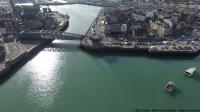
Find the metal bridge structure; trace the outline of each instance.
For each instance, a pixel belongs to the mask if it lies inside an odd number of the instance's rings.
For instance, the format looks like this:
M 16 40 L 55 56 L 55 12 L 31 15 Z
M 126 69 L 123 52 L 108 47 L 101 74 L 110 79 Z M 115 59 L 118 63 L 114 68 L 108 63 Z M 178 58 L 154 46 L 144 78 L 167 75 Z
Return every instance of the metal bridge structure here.
M 62 40 L 82 40 L 84 37 L 84 35 L 77 34 L 66 32 L 57 31 L 53 30 L 36 30 L 32 31 L 24 31 L 20 32 L 20 39 L 24 39 L 37 40 L 53 40 L 57 39 Z

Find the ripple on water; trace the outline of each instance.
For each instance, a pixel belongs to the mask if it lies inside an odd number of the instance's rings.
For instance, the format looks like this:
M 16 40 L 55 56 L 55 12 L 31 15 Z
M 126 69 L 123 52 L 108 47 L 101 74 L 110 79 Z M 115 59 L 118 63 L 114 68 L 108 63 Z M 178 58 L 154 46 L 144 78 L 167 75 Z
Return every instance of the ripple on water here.
M 61 64 L 61 56 L 55 53 L 51 52 L 42 51 L 32 60 L 28 63 L 27 69 L 29 70 L 30 78 L 30 84 L 27 92 L 28 102 L 36 105 L 42 108 L 46 109 L 51 108 L 52 105 L 54 104 L 56 96 L 58 93 L 59 89 L 63 82 L 62 81 L 59 76 L 59 64 Z

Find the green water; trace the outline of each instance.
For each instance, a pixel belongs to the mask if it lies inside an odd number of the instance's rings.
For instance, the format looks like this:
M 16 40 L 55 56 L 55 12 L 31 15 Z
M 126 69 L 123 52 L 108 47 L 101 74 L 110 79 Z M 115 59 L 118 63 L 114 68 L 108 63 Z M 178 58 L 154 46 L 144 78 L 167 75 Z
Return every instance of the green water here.
M 189 78 L 185 77 L 183 73 L 186 68 L 194 66 L 200 67 L 200 57 L 192 58 L 177 58 L 167 57 L 163 58 L 153 57 L 149 57 L 144 55 L 112 54 L 114 55 L 100 53 L 96 54 L 92 53 L 88 53 L 81 50 L 77 47 L 78 42 L 69 42 L 55 41 L 54 43 L 40 52 L 35 57 L 10 74 L 5 79 L 1 80 L 0 87 L 0 112 L 133 112 L 137 109 L 181 109 L 200 109 L 200 76 Z M 68 13 L 71 17 L 70 22 L 69 32 L 76 32 L 84 33 L 100 8 L 96 7 L 77 5 L 72 5 L 70 6 L 63 6 L 51 7 L 57 10 Z M 176 84 L 176 90 L 174 94 L 168 94 L 163 91 L 163 88 L 166 82 L 173 80 Z

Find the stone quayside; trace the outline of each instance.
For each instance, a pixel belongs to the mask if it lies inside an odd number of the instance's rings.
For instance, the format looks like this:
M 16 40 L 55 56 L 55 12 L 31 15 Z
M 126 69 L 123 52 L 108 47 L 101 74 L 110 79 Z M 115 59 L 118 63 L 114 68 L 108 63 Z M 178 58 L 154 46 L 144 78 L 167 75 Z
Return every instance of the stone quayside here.
M 143 51 L 155 54 L 160 54 L 164 53 L 169 54 L 199 54 L 200 50 L 200 44 L 199 23 L 199 19 L 200 15 L 198 13 L 199 9 L 191 9 L 185 10 L 180 6 L 172 7 L 164 4 L 159 7 L 155 4 L 145 3 L 140 2 L 126 3 L 126 2 L 116 8 L 105 8 L 101 10 L 97 17 L 92 24 L 90 28 L 87 32 L 84 39 L 82 40 L 81 45 L 83 48 L 93 50 L 102 50 L 102 51 L 106 50 L 135 51 Z

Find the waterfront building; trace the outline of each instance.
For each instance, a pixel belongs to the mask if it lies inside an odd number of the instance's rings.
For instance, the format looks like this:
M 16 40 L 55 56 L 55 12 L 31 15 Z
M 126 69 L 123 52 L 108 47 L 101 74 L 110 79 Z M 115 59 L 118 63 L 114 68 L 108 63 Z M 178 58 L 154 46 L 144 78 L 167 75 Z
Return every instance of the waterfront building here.
M 8 17 L 12 16 L 12 9 L 10 3 L 6 0 L 0 0 L 0 17 Z
M 198 18 L 196 13 L 191 13 L 185 12 L 180 8 L 174 8 L 176 9 L 171 8 L 164 6 L 166 7 L 156 7 L 152 6 L 152 8 L 143 7 L 138 9 L 131 7 L 125 7 L 124 5 L 117 8 L 109 8 L 104 14 L 102 18 L 103 18 L 102 33 L 103 31 L 105 35 L 116 34 L 132 35 L 132 37 L 142 37 L 149 36 L 165 38 L 177 38 L 185 36 L 189 38 L 188 35 L 191 35 L 193 31 L 193 36 L 197 37 L 198 33 L 194 33 L 194 32 L 198 32 L 197 28 L 194 30 L 191 29 L 195 27 L 195 26 L 198 27 L 197 23 L 193 21 L 197 21 L 199 20 L 195 20 Z M 133 6 L 136 7 L 138 6 Z
M 35 19 L 37 14 L 40 12 L 40 8 L 39 4 L 37 0 L 24 0 L 26 1 L 22 0 L 9 0 L 11 6 L 13 11 L 13 15 L 19 19 Z
M 18 32 L 19 32 L 20 28 L 19 25 L 19 21 L 17 21 L 13 19 L 5 19 L 1 18 L 3 19 L 0 21 L 1 26 L 0 24 L 1 34 L 3 35 L 14 34 Z
M 119 9 L 120 8 L 116 9 L 112 9 L 108 11 L 104 14 L 104 26 L 103 24 L 105 34 L 120 33 L 125 34 L 142 35 L 145 31 L 146 33 L 146 28 L 148 21 L 147 16 L 146 18 L 145 14 L 132 10 L 134 9 L 129 8 L 125 8 Z
M 111 32 L 111 25 L 107 23 L 109 22 L 104 22 L 102 25 L 102 30 L 104 34 L 110 34 Z
M 0 21 L 0 37 L 1 37 L 7 33 L 5 26 L 3 21 Z
M 39 4 L 38 0 L 9 0 L 14 4 L 20 4 L 29 3 L 33 3 L 35 5 Z
M 40 11 L 40 8 L 39 7 L 34 5 L 35 4 L 29 3 L 31 4 L 16 4 L 15 7 L 15 12 L 14 10 L 15 13 L 14 14 L 20 18 L 23 19 L 30 19 L 28 20 L 32 19 L 35 19 L 37 15 Z
M 157 36 L 162 37 L 171 33 L 172 29 L 172 22 L 170 20 L 166 19 L 162 20 L 154 20 L 156 21 L 150 20 L 148 31 L 149 33 L 154 35 Z

